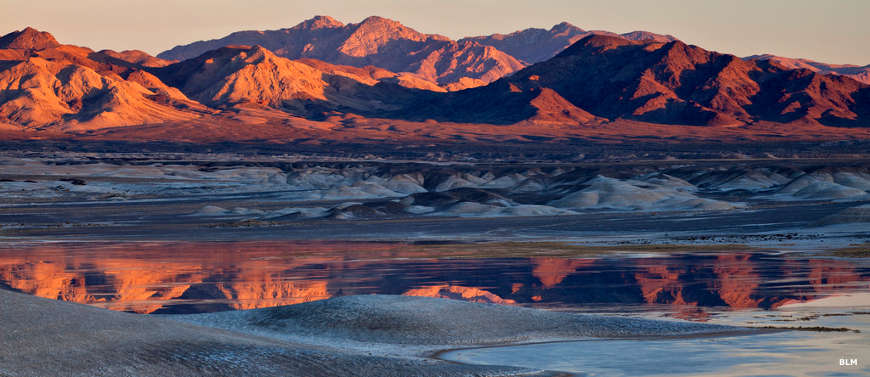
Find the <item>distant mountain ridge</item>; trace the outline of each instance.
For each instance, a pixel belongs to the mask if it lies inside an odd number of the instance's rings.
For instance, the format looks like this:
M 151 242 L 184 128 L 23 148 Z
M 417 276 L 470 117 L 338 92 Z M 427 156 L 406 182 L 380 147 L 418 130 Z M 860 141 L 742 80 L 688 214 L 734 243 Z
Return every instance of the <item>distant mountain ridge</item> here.
M 395 21 L 375 16 L 370 17 L 357 24 L 344 24 L 327 16 L 318 16 L 287 29 L 264 31 L 247 31 L 237 32 L 216 40 L 195 42 L 186 46 L 179 46 L 157 55 L 162 59 L 179 60 L 190 59 L 217 48 L 232 45 L 260 45 L 272 51 L 278 56 L 294 59 L 311 58 L 334 64 L 362 67 L 371 65 L 395 72 L 408 72 L 439 85 L 458 89 L 482 85 L 522 68 L 523 64 L 511 56 L 492 47 L 470 41 L 454 41 L 444 36 L 420 33 Z
M 457 41 L 435 34 L 423 34 L 396 21 L 374 16 L 355 24 L 345 24 L 327 16 L 317 16 L 290 28 L 264 31 L 240 31 L 219 39 L 198 42 L 176 47 L 157 55 L 170 61 L 190 59 L 217 48 L 233 45 L 260 45 L 272 51 L 278 56 L 294 59 L 311 58 L 334 64 L 362 67 L 370 65 L 401 73 L 407 72 L 448 89 L 455 90 L 484 85 L 525 67 L 529 64 L 546 60 L 584 36 L 610 32 L 596 31 L 587 32 L 564 21 L 548 30 L 531 28 L 505 35 L 497 34 L 488 36 L 464 38 Z M 626 38 L 640 40 L 646 39 L 673 40 L 673 37 L 638 31 L 622 35 Z
M 850 77 L 866 84 L 870 84 L 870 64 L 862 66 L 843 64 L 829 64 L 806 59 L 787 58 L 764 53 L 763 55 L 755 55 L 743 58 L 749 60 L 768 61 L 788 69 L 806 69 L 825 74 L 836 74 Z
M 567 22 L 563 22 L 554 26 L 549 30 L 534 28 L 525 29 L 508 34 L 495 34 L 487 36 L 469 37 L 460 40 L 468 40 L 495 47 L 529 64 L 537 63 L 551 58 L 580 39 L 590 35 L 605 35 L 616 36 L 637 41 L 648 41 L 667 42 L 677 40 L 674 36 L 657 34 L 645 31 L 637 31 L 621 34 L 598 30 L 586 31 Z
M 345 24 L 328 16 L 316 16 L 288 29 L 259 31 L 255 30 L 234 32 L 222 38 L 180 45 L 158 54 L 158 58 L 169 61 L 177 61 L 193 58 L 205 52 L 229 45 L 262 45 L 279 56 L 293 59 L 312 58 L 335 64 L 362 67 L 369 65 L 400 73 L 408 73 L 446 88 L 457 90 L 486 84 L 526 66 L 551 58 L 575 42 L 592 34 L 614 36 L 636 41 L 669 42 L 677 40 L 675 36 L 644 31 L 634 31 L 620 34 L 601 30 L 585 30 L 567 22 L 556 24 L 549 29 L 529 28 L 509 33 L 467 37 L 454 41 L 444 36 L 435 34 L 423 34 L 396 21 L 374 16 L 368 18 L 357 24 Z M 870 85 L 870 65 L 831 64 L 804 59 L 782 57 L 768 54 L 744 57 L 748 60 L 769 60 L 790 69 L 804 68 L 819 72 L 841 74 Z M 441 68 L 470 58 L 477 59 L 476 63 L 448 69 Z M 395 57 L 405 53 L 415 57 L 403 60 Z M 498 53 L 484 48 L 494 47 Z M 379 51 L 384 47 L 389 53 Z
M 496 77 L 488 84 L 458 91 L 427 79 L 422 73 L 396 72 L 372 65 L 339 65 L 312 58 L 288 59 L 261 45 L 231 45 L 209 50 L 193 58 L 177 61 L 153 57 L 141 51 L 99 51 L 58 43 L 51 34 L 29 28 L 0 37 L 0 138 L 8 132 L 78 135 L 110 133 L 195 142 L 213 138 L 216 133 L 231 140 L 248 139 L 342 141 L 401 140 L 526 140 L 572 138 L 600 135 L 619 139 L 628 134 L 677 139 L 689 134 L 702 139 L 727 135 L 731 138 L 788 138 L 797 132 L 805 138 L 870 137 L 870 86 L 844 75 L 821 73 L 821 69 L 791 68 L 770 59 L 744 59 L 703 49 L 666 36 L 631 34 L 640 41 L 621 35 L 585 31 L 563 24 L 548 30 L 522 32 L 496 38 L 515 47 L 543 40 L 569 41 L 581 33 L 587 34 L 551 58 Z M 328 18 L 315 18 L 301 25 L 307 30 L 340 29 L 359 37 L 330 39 L 335 30 L 312 38 L 332 41 L 327 50 L 348 59 L 384 59 L 399 53 L 388 47 L 409 44 L 424 52 L 437 45 L 440 52 L 464 45 L 499 51 L 479 41 L 451 41 L 443 37 L 416 33 L 386 19 L 370 19 L 367 24 L 344 25 Z M 459 59 L 467 65 L 448 64 L 444 78 L 475 65 L 480 56 Z M 358 31 L 371 27 L 387 30 L 385 37 Z M 318 47 L 302 46 L 302 50 L 318 51 Z

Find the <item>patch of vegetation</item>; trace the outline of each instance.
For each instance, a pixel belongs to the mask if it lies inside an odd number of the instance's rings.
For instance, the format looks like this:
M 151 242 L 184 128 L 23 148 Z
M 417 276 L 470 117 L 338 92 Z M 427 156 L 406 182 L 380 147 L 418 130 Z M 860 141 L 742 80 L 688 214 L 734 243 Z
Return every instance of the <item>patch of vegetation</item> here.
M 782 322 L 788 322 L 805 321 L 809 321 L 817 319 L 821 316 L 818 315 L 809 315 L 807 316 L 795 318 L 779 319 L 777 319 L 773 321 Z
M 254 219 L 247 219 L 233 222 L 228 222 L 213 224 L 209 224 L 205 226 L 215 228 L 245 228 L 268 227 L 277 225 L 277 223 L 270 221 L 266 221 Z
M 74 185 L 86 185 L 86 181 L 82 179 L 78 178 L 63 178 L 59 180 L 61 181 L 68 182 Z
M 482 257 L 527 257 L 542 256 L 565 257 L 594 256 L 605 254 L 630 253 L 682 253 L 728 251 L 757 251 L 757 249 L 741 244 L 690 245 L 674 244 L 637 244 L 615 245 L 582 245 L 560 242 L 512 242 L 449 243 L 425 244 L 411 245 L 411 249 L 436 256 L 460 258 L 465 257 L 477 258 Z
M 850 245 L 849 247 L 838 249 L 832 250 L 830 253 L 835 256 L 841 257 L 856 258 L 870 258 L 870 243 L 866 243 L 862 245 Z
M 755 328 L 766 329 L 789 330 L 801 331 L 820 332 L 849 332 L 860 333 L 861 331 L 857 329 L 853 329 L 842 327 L 838 328 L 821 326 L 761 326 L 759 327 L 753 327 Z

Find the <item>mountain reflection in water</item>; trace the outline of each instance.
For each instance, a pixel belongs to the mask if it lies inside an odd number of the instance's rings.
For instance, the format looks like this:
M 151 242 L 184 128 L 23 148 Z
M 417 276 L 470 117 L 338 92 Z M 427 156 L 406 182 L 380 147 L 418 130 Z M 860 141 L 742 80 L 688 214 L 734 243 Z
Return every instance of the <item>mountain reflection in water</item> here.
M 694 254 L 682 253 L 628 257 L 622 256 L 577 259 L 557 257 L 504 258 L 437 258 L 418 245 L 391 243 L 281 242 L 156 242 L 16 244 L 0 247 L 0 287 L 34 295 L 139 313 L 187 313 L 256 308 L 292 304 L 354 294 L 400 294 L 461 299 L 470 301 L 583 310 L 612 306 L 646 308 L 669 306 L 686 318 L 704 320 L 707 308 L 744 309 L 754 308 L 771 309 L 790 302 L 808 300 L 832 294 L 870 291 L 870 261 L 863 259 L 834 259 L 816 256 L 754 252 L 738 252 Z

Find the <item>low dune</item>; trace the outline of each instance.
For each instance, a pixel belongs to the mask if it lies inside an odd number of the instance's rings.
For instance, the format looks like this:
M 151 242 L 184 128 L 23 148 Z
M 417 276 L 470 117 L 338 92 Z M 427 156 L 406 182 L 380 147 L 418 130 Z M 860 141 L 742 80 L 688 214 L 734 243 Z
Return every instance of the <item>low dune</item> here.
M 739 332 L 740 328 L 687 322 L 664 321 L 576 314 L 426 297 L 378 295 L 348 296 L 288 306 L 239 311 L 185 315 L 181 319 L 202 325 L 274 335 L 282 338 L 293 339 L 309 337 L 334 339 L 337 344 L 347 340 L 372 343 L 422 345 L 465 345 L 498 344 L 593 337 L 619 338 L 626 337 L 651 337 Z
M 392 376 L 463 376 L 526 375 L 535 371 L 493 366 L 475 366 L 450 363 L 425 357 L 432 351 L 458 345 L 478 345 L 594 337 L 655 337 L 746 333 L 747 329 L 706 324 L 583 315 L 422 297 L 390 296 L 350 296 L 303 304 L 264 309 L 166 317 L 138 315 L 107 310 L 0 290 L 2 325 L 0 329 L 0 376 L 58 375 L 58 370 L 69 376 L 268 375 L 296 376 L 367 375 Z

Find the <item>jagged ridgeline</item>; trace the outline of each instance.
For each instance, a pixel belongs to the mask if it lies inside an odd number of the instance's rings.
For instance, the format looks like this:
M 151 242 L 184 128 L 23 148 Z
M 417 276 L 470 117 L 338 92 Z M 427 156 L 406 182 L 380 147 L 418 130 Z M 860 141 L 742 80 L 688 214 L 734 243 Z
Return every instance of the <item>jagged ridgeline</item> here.
M 393 20 L 373 16 L 353 25 L 320 15 L 288 29 L 238 32 L 223 38 L 176 47 L 153 57 L 142 51 L 99 51 L 59 43 L 51 34 L 28 28 L 0 37 L 0 130 L 4 137 L 89 137 L 131 140 L 168 140 L 198 142 L 237 140 L 369 142 L 373 140 L 523 141 L 633 138 L 717 140 L 808 140 L 870 137 L 870 85 L 866 84 L 866 67 L 842 66 L 769 56 L 755 56 L 744 59 L 685 44 L 674 37 L 641 31 L 623 34 L 584 30 L 563 22 L 550 28 L 453 40 L 440 35 L 420 33 Z

